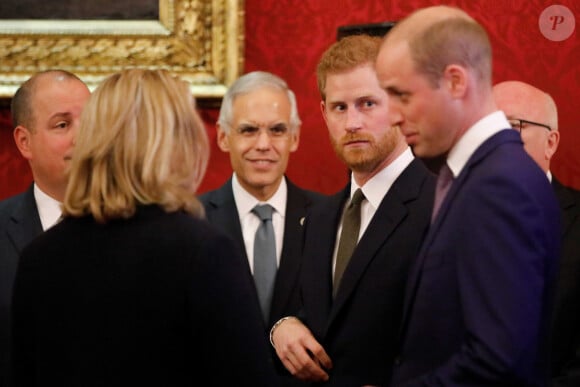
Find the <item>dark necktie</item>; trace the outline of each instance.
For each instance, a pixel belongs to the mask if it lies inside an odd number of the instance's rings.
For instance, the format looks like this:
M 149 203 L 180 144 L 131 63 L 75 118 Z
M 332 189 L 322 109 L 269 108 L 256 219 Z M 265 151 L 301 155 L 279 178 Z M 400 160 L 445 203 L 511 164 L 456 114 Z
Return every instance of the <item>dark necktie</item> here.
M 251 211 L 260 218 L 261 223 L 256 232 L 254 243 L 254 260 L 253 267 L 254 279 L 264 319 L 267 322 L 269 318 L 269 314 L 274 285 L 277 269 L 277 263 L 275 243 L 275 237 L 272 220 L 273 207 L 267 204 L 265 205 L 258 205 Z
M 452 172 L 446 163 L 444 163 L 439 172 L 438 179 L 437 177 L 435 196 L 433 210 L 431 220 L 432 224 L 449 189 L 453 180 L 453 174 Z
M 360 214 L 361 204 L 365 198 L 361 189 L 357 189 L 347 207 L 342 220 L 342 229 L 337 253 L 334 277 L 333 286 L 333 294 L 336 295 L 341 279 L 355 248 L 357 244 L 359 235 L 361 218 Z

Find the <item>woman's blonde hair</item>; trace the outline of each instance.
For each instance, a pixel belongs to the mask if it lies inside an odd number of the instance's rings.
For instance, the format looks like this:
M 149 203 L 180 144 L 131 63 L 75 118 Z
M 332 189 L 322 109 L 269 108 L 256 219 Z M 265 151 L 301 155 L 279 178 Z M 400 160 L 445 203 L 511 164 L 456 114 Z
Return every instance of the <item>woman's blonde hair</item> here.
M 156 204 L 168 211 L 184 210 L 198 217 L 203 217 L 203 207 L 196 197 L 195 192 L 204 175 L 209 157 L 208 138 L 203 124 L 195 109 L 195 101 L 187 84 L 163 70 L 128 69 L 110 76 L 102 82 L 94 92 L 83 110 L 71 164 L 68 186 L 63 204 L 63 214 L 73 216 L 92 215 L 99 223 L 118 218 L 129 218 L 134 214 L 138 205 Z

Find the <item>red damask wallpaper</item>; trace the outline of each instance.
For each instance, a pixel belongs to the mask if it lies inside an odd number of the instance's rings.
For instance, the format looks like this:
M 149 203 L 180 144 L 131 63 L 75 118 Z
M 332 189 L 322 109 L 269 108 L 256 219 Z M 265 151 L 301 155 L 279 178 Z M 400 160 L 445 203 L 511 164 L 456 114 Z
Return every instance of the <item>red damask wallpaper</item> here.
M 494 82 L 512 79 L 528 82 L 552 94 L 559 108 L 561 142 L 553 163 L 553 173 L 563 182 L 580 189 L 580 139 L 578 105 L 580 98 L 580 46 L 576 22 L 580 22 L 580 2 L 576 0 L 506 0 L 499 2 L 484 0 L 458 0 L 452 1 L 415 0 L 245 0 L 245 71 L 261 70 L 270 71 L 284 77 L 296 94 L 303 123 L 299 150 L 291 157 L 288 174 L 292 180 L 303 187 L 328 193 L 339 190 L 347 180 L 347 170 L 334 156 L 321 115 L 315 77 L 315 65 L 325 48 L 335 40 L 337 26 L 398 20 L 417 8 L 434 4 L 446 4 L 460 6 L 482 23 L 490 35 L 494 51 Z M 13 144 L 9 112 L 5 106 L 0 111 L 0 199 L 25 189 L 32 180 L 27 165 L 21 158 Z M 221 152 L 215 144 L 215 132 L 216 110 L 208 109 L 201 112 L 212 140 L 212 153 L 210 166 L 200 190 L 202 192 L 220 186 L 231 174 L 228 155 Z M 571 13 L 565 13 L 560 7 L 555 14 L 551 7 L 555 4 L 565 6 Z M 572 32 L 568 38 L 561 40 L 567 30 Z

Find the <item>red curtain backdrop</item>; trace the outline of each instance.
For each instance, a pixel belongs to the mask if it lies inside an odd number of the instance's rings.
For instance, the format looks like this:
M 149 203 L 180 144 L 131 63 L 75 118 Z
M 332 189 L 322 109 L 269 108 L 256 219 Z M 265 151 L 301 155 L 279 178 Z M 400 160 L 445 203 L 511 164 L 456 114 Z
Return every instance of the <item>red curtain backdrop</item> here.
M 483 24 L 490 34 L 494 52 L 494 83 L 512 79 L 530 83 L 550 93 L 558 104 L 561 141 L 552 166 L 553 173 L 563 182 L 580 189 L 580 132 L 576 129 L 580 118 L 576 110 L 580 96 L 580 48 L 577 29 L 564 41 L 549 40 L 541 33 L 539 19 L 545 9 L 554 4 L 563 5 L 571 11 L 575 23 L 580 25 L 580 2 L 576 0 L 508 0 L 501 2 L 481 0 L 430 1 L 426 0 L 377 0 L 371 1 L 349 0 L 245 0 L 245 71 L 262 70 L 273 72 L 285 78 L 296 94 L 300 113 L 303 122 L 299 149 L 292 155 L 287 173 L 292 180 L 305 188 L 331 193 L 341 188 L 347 180 L 347 171 L 334 155 L 320 111 L 320 98 L 316 87 L 315 68 L 320 55 L 336 38 L 336 28 L 343 25 L 399 20 L 417 8 L 435 4 L 455 5 L 465 10 Z M 3 105 L 0 109 L 0 199 L 24 190 L 31 183 L 31 175 L 26 162 L 22 159 L 13 142 L 9 108 Z M 230 177 L 229 157 L 218 149 L 215 142 L 215 123 L 218 113 L 214 108 L 200 111 L 206 125 L 213 146 L 209 169 L 199 191 L 203 192 L 217 187 Z M 566 23 L 572 22 L 568 16 Z

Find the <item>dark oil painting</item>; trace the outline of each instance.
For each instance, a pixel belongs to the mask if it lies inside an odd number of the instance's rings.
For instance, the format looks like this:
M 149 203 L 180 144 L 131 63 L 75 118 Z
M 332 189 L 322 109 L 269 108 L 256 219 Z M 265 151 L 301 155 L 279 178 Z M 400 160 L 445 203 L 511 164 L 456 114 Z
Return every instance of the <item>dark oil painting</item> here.
M 28 19 L 49 20 L 53 19 L 76 20 L 159 20 L 159 0 L 0 0 L 0 24 L 2 19 Z

